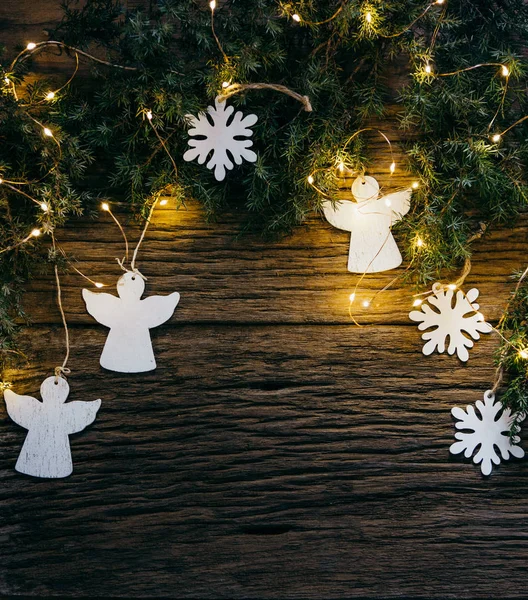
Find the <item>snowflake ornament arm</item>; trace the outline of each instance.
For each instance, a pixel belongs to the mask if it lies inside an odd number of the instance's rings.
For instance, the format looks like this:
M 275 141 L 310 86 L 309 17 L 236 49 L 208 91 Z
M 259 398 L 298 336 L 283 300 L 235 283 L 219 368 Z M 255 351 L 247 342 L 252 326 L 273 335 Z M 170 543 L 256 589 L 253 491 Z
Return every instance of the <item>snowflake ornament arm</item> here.
M 418 328 L 421 331 L 432 328 L 421 336 L 426 342 L 422 350 L 424 355 L 430 355 L 436 348 L 440 354 L 445 352 L 447 339 L 449 337 L 448 354 L 452 355 L 456 352 L 459 359 L 465 362 L 469 357 L 468 348 L 472 348 L 474 344 L 473 340 L 480 340 L 480 333 L 490 333 L 492 329 L 491 325 L 485 321 L 483 315 L 478 312 L 479 306 L 475 301 L 480 293 L 474 288 L 468 291 L 466 295 L 461 291 L 457 291 L 455 301 L 453 306 L 454 290 L 443 290 L 437 286 L 433 286 L 434 294 L 428 298 L 428 302 L 438 310 L 433 310 L 428 304 L 424 303 L 419 311 L 412 311 L 409 315 L 410 319 L 419 323 Z
M 238 166 L 245 160 L 249 162 L 255 162 L 257 158 L 256 153 L 249 149 L 253 144 L 252 140 L 239 138 L 250 137 L 253 133 L 250 127 L 258 121 L 257 115 L 251 114 L 244 117 L 242 112 L 238 111 L 233 115 L 234 108 L 216 98 L 215 107 L 209 106 L 207 110 L 209 117 L 205 113 L 201 113 L 196 117 L 188 115 L 190 122 L 193 126 L 188 133 L 195 138 L 188 140 L 190 148 L 183 156 L 185 161 L 191 161 L 197 158 L 199 164 L 204 164 L 209 155 L 211 155 L 206 167 L 214 170 L 214 175 L 218 182 L 224 180 L 227 170 L 233 169 L 235 162 Z
M 471 458 L 477 446 L 481 446 L 473 459 L 474 464 L 480 464 L 482 474 L 489 475 L 494 465 L 498 465 L 503 460 L 508 460 L 511 455 L 521 459 L 524 455 L 524 451 L 518 444 L 521 438 L 516 435 L 510 438 L 509 433 L 512 424 L 517 417 L 511 413 L 510 408 L 504 408 L 499 401 L 495 402 L 495 394 L 489 389 L 484 395 L 484 402 L 479 400 L 475 404 L 480 416 L 476 412 L 472 405 L 467 406 L 466 411 L 458 407 L 452 409 L 452 415 L 458 420 L 455 427 L 460 430 L 455 433 L 456 442 L 450 446 L 450 452 L 455 455 L 464 452 L 465 458 Z M 520 415 L 522 421 L 525 415 Z

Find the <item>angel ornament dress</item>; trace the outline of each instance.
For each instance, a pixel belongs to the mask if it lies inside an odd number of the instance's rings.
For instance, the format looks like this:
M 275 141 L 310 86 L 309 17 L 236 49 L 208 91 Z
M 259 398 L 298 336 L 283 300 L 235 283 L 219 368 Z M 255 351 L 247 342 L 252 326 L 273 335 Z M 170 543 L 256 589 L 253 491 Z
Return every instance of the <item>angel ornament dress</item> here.
M 26 438 L 15 467 L 18 472 L 41 478 L 61 478 L 69 476 L 73 470 L 73 466 L 69 440 L 69 435 L 80 432 L 93 422 L 101 405 L 101 399 L 87 402 L 83 401 L 66 402 L 70 389 L 65 378 L 52 376 L 47 378 L 41 385 L 42 402 L 32 397 L 19 395 L 8 389 L 3 392 L 8 414 L 13 421 L 29 431 Z
M 159 326 L 170 319 L 180 299 L 180 294 L 175 292 L 167 296 L 152 296 L 141 300 L 145 285 L 143 278 L 134 272 L 128 271 L 117 281 L 118 297 L 105 293 L 95 293 L 86 289 L 82 292 L 88 312 L 100 323 L 110 329 L 100 360 L 100 365 L 108 370 L 125 373 L 137 373 L 155 370 L 156 364 L 149 329 Z
M 324 214 L 329 223 L 337 228 L 351 232 L 348 265 L 348 271 L 355 273 L 371 273 L 384 271 L 396 268 L 402 263 L 402 257 L 390 228 L 409 211 L 412 188 L 379 197 L 379 184 L 375 178 L 368 176 L 360 176 L 353 182 L 351 190 L 355 201 L 344 200 L 335 202 L 325 201 L 323 205 Z

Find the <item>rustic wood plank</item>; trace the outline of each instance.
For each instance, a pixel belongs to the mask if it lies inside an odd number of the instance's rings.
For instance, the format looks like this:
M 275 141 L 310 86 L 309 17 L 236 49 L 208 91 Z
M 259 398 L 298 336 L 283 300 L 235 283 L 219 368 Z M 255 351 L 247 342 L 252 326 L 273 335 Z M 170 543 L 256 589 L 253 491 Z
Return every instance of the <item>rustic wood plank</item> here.
M 185 209 L 176 210 L 172 207 L 161 207 L 156 212 L 139 255 L 138 267 L 148 277 L 146 295 L 180 292 L 181 300 L 171 323 L 350 323 L 349 297 L 360 277 L 347 271 L 349 233 L 335 229 L 321 217 L 313 217 L 290 236 L 275 242 L 265 241 L 259 235 L 238 237 L 240 216 L 226 217 L 214 223 L 207 223 L 198 206 L 191 204 Z M 528 219 L 523 218 L 515 228 L 494 231 L 476 243 L 472 270 L 465 287 L 477 286 L 481 293 L 480 301 L 483 313 L 494 322 L 499 318 L 511 287 L 510 274 L 525 264 Z M 123 256 L 123 243 L 115 225 L 102 217 L 95 223 L 85 219 L 72 222 L 56 236 L 66 252 L 77 259 L 77 267 L 94 279 L 108 285 L 109 293 L 115 293 L 115 283 L 122 272 L 114 258 Z M 407 324 L 413 290 L 399 279 L 391 289 L 376 296 L 368 311 L 361 307 L 362 299 L 370 299 L 396 277 L 405 273 L 402 267 L 392 271 L 370 275 L 362 280 L 358 288 L 355 315 L 359 322 Z M 54 280 L 48 276 L 35 277 L 29 286 L 25 303 L 34 323 L 59 323 L 60 316 L 55 306 Z M 90 324 L 94 321 L 86 312 L 80 291 L 86 282 L 73 272 L 63 277 L 64 301 L 69 320 L 74 324 Z M 129 222 L 127 229 L 131 241 L 139 238 L 140 226 Z
M 131 379 L 99 370 L 96 357 L 105 337 L 100 328 L 75 327 L 71 399 L 104 398 L 98 421 L 85 433 L 71 439 L 76 471 L 73 478 L 60 482 L 39 481 L 16 474 L 12 469 L 23 435 L 3 418 L 0 422 L 2 577 L 0 591 L 6 594 L 104 596 L 117 589 L 121 597 L 280 598 L 361 597 L 469 598 L 522 596 L 527 539 L 523 496 L 527 492 L 526 462 L 512 460 L 484 481 L 476 467 L 447 454 L 453 431 L 449 408 L 478 398 L 492 376 L 491 356 L 495 343 L 487 337 L 466 368 L 450 357 L 422 358 L 416 345 L 417 331 L 409 327 L 280 326 L 211 327 L 187 326 L 167 329 L 155 338 L 160 367 L 156 372 Z M 62 351 L 62 332 L 56 327 L 39 329 L 45 345 L 30 331 L 27 339 L 41 355 L 39 362 L 14 375 L 21 393 L 32 391 Z

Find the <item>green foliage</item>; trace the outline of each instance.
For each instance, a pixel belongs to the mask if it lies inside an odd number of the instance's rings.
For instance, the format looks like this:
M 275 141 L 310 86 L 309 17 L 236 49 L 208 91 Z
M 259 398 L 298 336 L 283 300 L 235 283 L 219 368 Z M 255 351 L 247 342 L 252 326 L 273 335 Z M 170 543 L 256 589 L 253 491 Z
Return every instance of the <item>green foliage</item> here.
M 63 20 L 50 37 L 129 69 L 93 63 L 91 85 L 73 83 L 54 103 L 42 102 L 43 87 L 30 87 L 23 100 L 16 100 L 9 85 L 0 94 L 0 128 L 4 142 L 0 148 L 0 177 L 34 182 L 22 188 L 38 201 L 50 203 L 52 210 L 44 215 L 23 194 L 1 186 L 3 247 L 18 243 L 38 217 L 47 232 L 83 207 L 82 181 L 92 160 L 105 167 L 108 189 L 125 196 L 136 210 L 143 212 L 159 194 L 169 191 L 181 199 L 196 197 L 210 213 L 245 208 L 250 228 L 257 227 L 270 236 L 285 233 L 320 207 L 323 198 L 334 198 L 339 185 L 339 164 L 360 172 L 367 167 L 370 155 L 361 135 L 350 138 L 374 117 L 384 118 L 395 99 L 393 69 L 408 66 L 408 74 L 398 91 L 402 129 L 413 135 L 407 149 L 409 164 L 420 185 L 413 196 L 412 211 L 399 225 L 416 282 L 427 285 L 446 269 L 456 269 L 471 253 L 471 240 L 483 221 L 488 227 L 511 222 L 527 204 L 528 120 L 508 132 L 497 144 L 491 138 L 528 113 L 526 44 L 528 39 L 528 6 L 524 0 L 457 0 L 424 6 L 423 0 L 230 0 L 219 2 L 213 18 L 206 0 L 160 0 L 147 11 L 124 13 L 117 0 L 66 1 Z M 259 117 L 253 137 L 258 162 L 236 166 L 236 173 L 219 183 L 207 168 L 181 159 L 187 147 L 188 115 L 204 110 L 222 90 L 222 83 L 278 83 L 309 97 L 314 112 L 306 112 L 295 98 L 269 90 L 250 90 L 230 97 L 230 103 Z M 18 286 L 32 264 L 32 243 L 0 256 L 5 293 L 0 298 L 0 328 L 8 335 L 18 303 Z M 32 65 L 27 57 L 4 71 L 13 81 L 22 82 Z M 62 148 L 43 138 L 39 122 L 51 127 Z M 501 64 L 508 65 L 508 77 L 501 75 Z M 426 243 L 419 250 L 415 243 L 419 237 Z M 317 189 L 307 181 L 313 175 Z

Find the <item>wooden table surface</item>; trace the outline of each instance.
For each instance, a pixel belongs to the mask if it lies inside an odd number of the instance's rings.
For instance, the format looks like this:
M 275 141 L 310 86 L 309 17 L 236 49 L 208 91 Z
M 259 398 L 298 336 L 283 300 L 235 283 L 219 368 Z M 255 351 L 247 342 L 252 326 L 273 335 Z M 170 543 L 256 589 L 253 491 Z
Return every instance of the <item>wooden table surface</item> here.
M 148 374 L 128 375 L 105 372 L 97 363 L 108 331 L 87 315 L 81 296 L 82 281 L 75 274 L 63 276 L 64 301 L 72 337 L 70 400 L 103 400 L 95 425 L 71 438 L 75 472 L 70 478 L 55 481 L 32 479 L 13 470 L 25 433 L 0 410 L 0 595 L 45 597 L 244 598 L 268 599 L 401 598 L 525 598 L 528 545 L 528 461 L 508 461 L 485 479 L 471 462 L 448 455 L 454 431 L 450 408 L 479 400 L 492 379 L 497 336 L 489 335 L 476 344 L 467 366 L 447 355 L 422 356 L 420 334 L 408 317 L 412 293 L 399 283 L 379 296 L 369 311 L 357 310 L 360 328 L 350 321 L 348 298 L 358 278 L 346 271 L 348 233 L 336 230 L 316 215 L 287 239 L 272 243 L 251 236 L 239 237 L 238 219 L 231 215 L 209 224 L 195 205 L 177 211 L 172 202 L 157 210 L 139 258 L 139 269 L 148 277 L 147 294 L 181 293 L 181 302 L 169 323 L 152 331 L 158 369 Z M 34 324 L 23 332 L 23 345 L 31 359 L 28 368 L 3 373 L 18 392 L 36 395 L 41 382 L 63 358 L 64 344 L 52 277 L 44 275 L 32 281 L 24 300 Z M 476 285 L 481 291 L 481 311 L 495 322 L 511 290 L 510 273 L 526 264 L 527 220 L 515 227 L 490 234 L 478 243 L 466 289 Z M 79 268 L 111 286 L 121 274 L 114 258 L 123 254 L 121 236 L 106 214 L 97 221 L 73 220 L 56 236 L 67 252 L 77 256 Z M 394 272 L 365 277 L 358 291 L 358 304 L 393 279 Z M 131 222 L 127 227 L 131 240 L 139 238 L 139 227 Z M 6 1 L 0 11 L 15 10 L 19 3 Z

